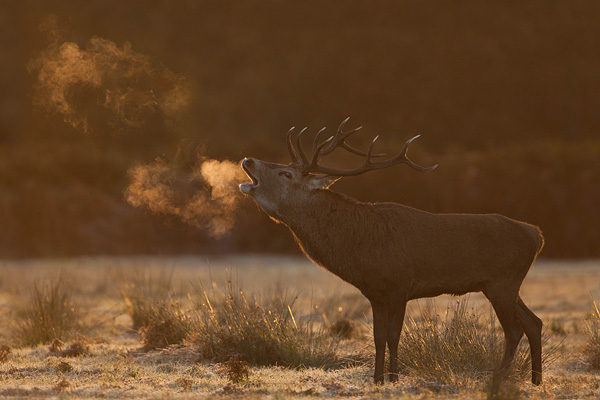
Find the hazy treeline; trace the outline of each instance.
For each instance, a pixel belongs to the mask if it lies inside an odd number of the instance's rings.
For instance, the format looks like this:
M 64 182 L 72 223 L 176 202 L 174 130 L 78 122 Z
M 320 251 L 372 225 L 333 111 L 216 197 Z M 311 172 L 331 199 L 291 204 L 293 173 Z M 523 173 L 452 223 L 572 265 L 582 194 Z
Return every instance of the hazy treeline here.
M 0 115 L 0 253 L 4 257 L 221 251 L 297 251 L 289 233 L 269 220 L 227 184 L 240 179 L 223 160 L 237 161 L 246 156 L 288 163 L 284 134 L 290 126 L 307 126 L 313 132 L 326 125 L 331 132 L 348 115 L 351 127 L 364 124 L 364 133 L 354 143 L 364 147 L 374 135 L 381 134 L 380 149 L 391 155 L 412 135 L 423 134 L 408 153 L 420 165 L 439 163 L 441 168 L 425 175 L 401 166 L 341 181 L 333 188 L 367 201 L 397 201 L 433 212 L 498 212 L 542 226 L 547 240 L 544 256 L 587 257 L 600 256 L 597 206 L 600 202 L 600 78 L 599 27 L 600 5 L 592 2 L 498 3 L 326 2 L 108 1 L 14 2 L 1 5 L 2 33 Z M 356 165 L 359 161 L 351 157 L 333 157 L 332 164 Z M 132 187 L 140 189 L 143 195 L 132 198 Z

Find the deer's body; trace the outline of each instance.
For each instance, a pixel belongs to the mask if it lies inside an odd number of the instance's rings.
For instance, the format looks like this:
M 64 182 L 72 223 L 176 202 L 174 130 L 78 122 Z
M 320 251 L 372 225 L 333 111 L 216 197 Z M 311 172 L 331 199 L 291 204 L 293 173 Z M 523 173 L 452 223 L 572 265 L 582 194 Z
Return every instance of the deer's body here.
M 341 176 L 348 176 L 403 163 L 422 171 L 433 170 L 418 166 L 406 157 L 407 147 L 414 138 L 407 142 L 402 152 L 392 159 L 380 162 L 371 161 L 374 140 L 366 154 L 345 144 L 345 139 L 359 129 L 342 133 L 345 120 L 335 135 L 319 144 L 317 135 L 314 142 L 312 160 L 305 155 L 300 142 L 302 132 L 294 137 L 288 131 L 288 149 L 294 162 L 288 166 L 246 158 L 241 165 L 253 182 L 240 185 L 242 192 L 251 196 L 267 215 L 289 227 L 306 255 L 316 263 L 358 288 L 371 301 L 376 354 L 374 378 L 376 383 L 383 383 L 386 345 L 390 354 L 389 380 L 397 380 L 397 351 L 407 300 L 446 294 L 461 295 L 470 292 L 483 292 L 492 304 L 505 333 L 506 346 L 499 372 L 506 372 L 524 333 L 529 339 L 532 363 L 532 382 L 539 385 L 542 377 L 541 320 L 525 306 L 519 295 L 522 282 L 543 245 L 542 235 L 537 227 L 496 214 L 434 214 L 394 203 L 363 203 L 329 190 L 329 186 Z M 342 148 L 353 153 L 366 156 L 363 165 L 353 170 L 341 170 L 320 166 L 319 159 L 338 148 Z
M 375 300 L 404 291 L 408 300 L 445 294 L 461 295 L 470 292 L 483 291 L 487 285 L 510 279 L 522 282 L 542 244 L 539 228 L 500 215 L 454 214 L 434 214 L 393 203 L 362 203 L 329 190 L 315 190 L 309 201 L 293 207 L 278 219 L 290 228 L 305 254 L 317 264 L 355 286 L 369 299 Z

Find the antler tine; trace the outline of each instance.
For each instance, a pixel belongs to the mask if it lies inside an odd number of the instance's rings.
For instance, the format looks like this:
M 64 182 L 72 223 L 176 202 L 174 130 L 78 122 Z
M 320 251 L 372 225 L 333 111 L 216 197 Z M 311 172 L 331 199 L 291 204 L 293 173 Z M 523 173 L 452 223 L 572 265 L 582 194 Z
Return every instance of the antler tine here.
M 300 139 L 301 135 L 307 130 L 307 127 L 305 127 L 295 136 L 294 140 L 295 144 L 295 148 L 299 155 L 301 159 L 303 165 L 309 164 L 308 163 L 308 159 L 306 155 L 303 150 Z
M 373 148 L 376 141 L 378 140 L 379 136 L 378 134 L 372 141 L 368 149 L 366 156 L 366 162 L 370 164 L 371 164 L 370 160 Z
M 409 145 L 415 140 L 421 136 L 420 134 L 418 135 L 417 135 L 408 140 L 403 147 L 403 148 L 400 154 L 402 154 L 405 156 Z
M 319 144 L 317 148 L 314 150 L 313 155 L 309 169 L 314 167 L 318 167 L 318 161 L 320 157 L 321 153 L 321 151 L 325 145 L 326 145 L 335 138 L 334 137 L 333 135 L 326 140 Z M 319 133 L 323 131 L 323 129 L 322 129 Z
M 362 129 L 362 126 L 360 126 L 351 130 L 347 132 L 343 132 L 343 129 L 346 123 L 349 121 L 350 117 L 347 117 L 340 125 L 336 134 L 336 138 L 338 141 L 343 143 L 345 139 Z
M 422 135 L 417 135 L 407 141 L 404 146 L 400 154 L 399 154 L 391 160 L 400 159 L 402 160 L 398 162 L 403 162 L 420 171 L 425 172 L 433 170 L 438 167 L 438 163 L 431 167 L 423 167 L 416 164 L 409 159 L 406 155 L 407 150 L 411 142 L 420 137 Z
M 330 144 L 326 149 L 322 151 L 321 156 L 329 154 L 339 147 L 344 149 L 351 153 L 362 156 L 366 156 L 365 152 L 357 149 L 347 144 L 345 141 L 347 138 L 361 130 L 362 126 L 353 129 L 347 132 L 343 132 L 343 129 L 346 123 L 349 121 L 350 117 L 347 117 L 339 126 L 333 140 Z M 372 157 L 380 157 L 386 154 L 373 154 Z
M 373 165 L 371 161 L 372 151 L 374 147 L 375 143 L 378 140 L 379 136 L 378 134 L 372 141 L 369 146 L 366 155 L 365 160 L 362 166 L 357 169 L 360 170 L 365 170 L 365 172 L 371 169 L 372 164 Z
M 350 117 L 349 115 L 348 117 L 343 120 L 340 124 L 337 131 L 338 134 L 342 132 L 343 128 L 348 121 L 349 121 Z
M 363 128 L 363 126 L 359 126 L 359 127 L 353 129 L 347 132 L 340 132 L 340 136 L 343 137 L 344 140 L 353 134 L 357 132 Z
M 297 155 L 293 145 L 292 138 L 292 134 L 295 128 L 296 127 L 291 127 L 287 133 L 287 147 L 293 163 L 299 163 L 300 160 Z
M 319 146 L 319 140 L 321 133 L 325 131 L 326 129 L 326 127 L 322 127 L 317 133 L 313 141 L 313 156 Z
M 328 148 L 323 151 L 323 155 L 329 154 L 342 144 L 347 136 L 343 131 L 345 124 L 349 121 L 350 117 L 348 117 L 342 121 L 339 126 L 337 131 L 334 136 L 334 138 L 328 147 Z M 361 126 L 350 131 L 350 135 L 351 134 L 355 133 L 363 127 Z

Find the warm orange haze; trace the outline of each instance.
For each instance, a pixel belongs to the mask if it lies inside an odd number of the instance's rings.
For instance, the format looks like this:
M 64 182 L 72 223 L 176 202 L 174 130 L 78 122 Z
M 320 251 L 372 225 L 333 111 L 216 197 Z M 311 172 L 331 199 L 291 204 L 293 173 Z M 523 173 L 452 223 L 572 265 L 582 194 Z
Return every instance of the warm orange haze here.
M 600 360 L 600 212 L 600 52 L 600 4 L 589 1 L 522 3 L 364 1 L 220 1 L 12 0 L 0 3 L 0 62 L 0 397 L 121 398 L 303 398 L 496 399 L 599 398 Z
M 7 257 L 51 257 L 98 254 L 161 254 L 233 252 L 299 252 L 292 238 L 245 202 L 234 207 L 239 213 L 224 212 L 200 169 L 205 158 L 238 163 L 246 154 L 283 163 L 286 157 L 278 145 L 289 126 L 332 127 L 349 115 L 373 135 L 381 135 L 379 150 L 399 149 L 407 139 L 421 133 L 429 143 L 413 150 L 424 165 L 439 163 L 437 173 L 421 176 L 404 169 L 385 170 L 338 184 L 337 190 L 363 201 L 394 201 L 431 212 L 499 213 L 543 227 L 546 240 L 545 257 L 591 258 L 600 256 L 597 231 L 600 216 L 593 212 L 600 200 L 598 125 L 600 101 L 597 6 L 594 2 L 559 2 L 519 5 L 465 3 L 460 6 L 387 2 L 382 10 L 355 2 L 283 4 L 271 1 L 249 2 L 175 1 L 167 4 L 138 1 L 27 1 L 2 4 L 4 32 L 0 104 L 0 184 L 4 194 L 0 209 L 4 228 L 0 233 L 0 255 Z M 365 148 L 373 137 L 357 138 L 350 144 Z M 333 162 L 352 163 L 342 155 L 332 154 Z M 239 182 L 229 181 L 234 192 Z M 245 233 L 253 226 L 253 238 Z

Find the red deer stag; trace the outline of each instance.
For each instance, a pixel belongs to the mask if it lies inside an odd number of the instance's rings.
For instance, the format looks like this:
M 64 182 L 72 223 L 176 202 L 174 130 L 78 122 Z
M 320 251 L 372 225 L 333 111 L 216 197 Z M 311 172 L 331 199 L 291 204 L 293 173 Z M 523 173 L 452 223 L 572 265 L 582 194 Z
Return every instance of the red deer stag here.
M 314 139 L 312 156 L 308 157 L 301 146 L 300 138 L 306 128 L 295 135 L 291 128 L 287 135 L 288 149 L 293 162 L 286 166 L 245 157 L 241 166 L 253 182 L 240 185 L 240 190 L 251 197 L 271 218 L 288 226 L 307 258 L 358 288 L 372 305 L 376 356 L 374 376 L 375 383 L 383 383 L 386 342 L 390 353 L 389 381 L 396 381 L 398 376 L 397 352 L 407 301 L 444 294 L 460 295 L 470 292 L 483 292 L 493 306 L 505 333 L 505 350 L 498 372 L 506 372 L 514 357 L 517 346 L 524 332 L 529 340 L 532 363 L 532 382 L 537 385 L 542 381 L 542 348 L 541 337 L 542 321 L 524 304 L 519 294 L 521 284 L 544 243 L 539 227 L 494 214 L 435 214 L 394 203 L 363 203 L 328 189 L 331 185 L 342 176 L 351 176 L 404 163 L 419 171 L 431 171 L 438 165 L 425 169 L 406 157 L 407 147 L 418 135 L 408 140 L 399 155 L 384 161 L 373 161 L 372 157 L 383 156 L 372 152 L 377 136 L 364 153 L 346 143 L 347 138 L 358 131 L 360 127 L 343 133 L 345 119 L 335 135 L 319 143 L 320 131 Z M 321 158 L 333 152 L 337 147 L 364 157 L 363 165 L 355 169 L 335 169 L 318 164 Z

